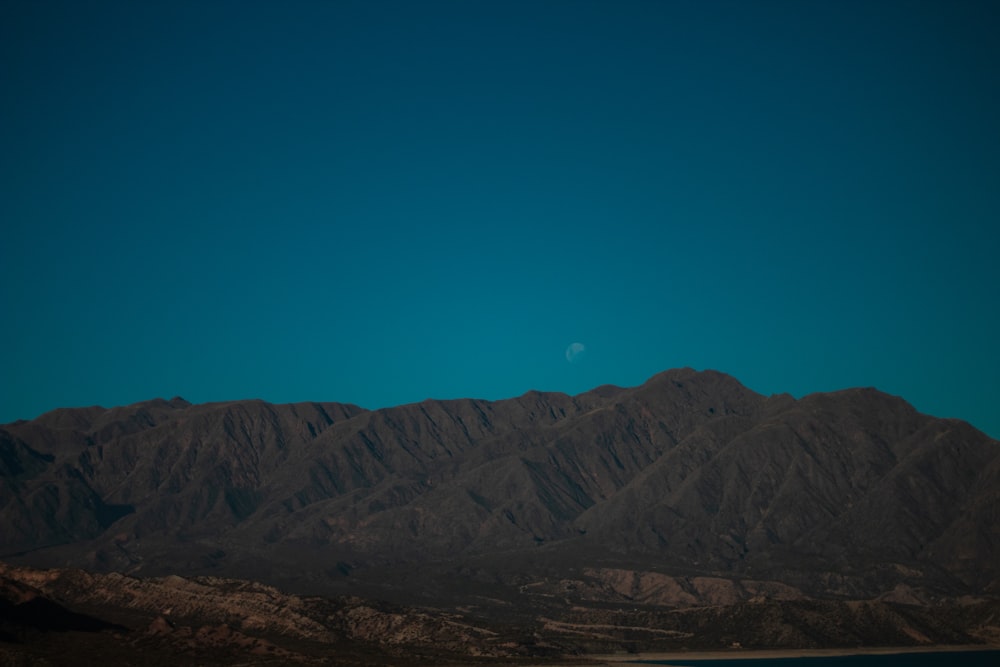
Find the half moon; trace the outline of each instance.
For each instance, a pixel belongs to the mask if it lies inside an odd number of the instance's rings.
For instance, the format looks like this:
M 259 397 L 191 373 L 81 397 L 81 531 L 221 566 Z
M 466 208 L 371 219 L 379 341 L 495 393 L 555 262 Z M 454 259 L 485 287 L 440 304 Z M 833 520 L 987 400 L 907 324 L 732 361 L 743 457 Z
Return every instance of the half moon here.
M 566 348 L 565 355 L 567 361 L 574 364 L 584 353 L 586 348 L 585 348 L 584 344 L 577 342 L 573 342 Z

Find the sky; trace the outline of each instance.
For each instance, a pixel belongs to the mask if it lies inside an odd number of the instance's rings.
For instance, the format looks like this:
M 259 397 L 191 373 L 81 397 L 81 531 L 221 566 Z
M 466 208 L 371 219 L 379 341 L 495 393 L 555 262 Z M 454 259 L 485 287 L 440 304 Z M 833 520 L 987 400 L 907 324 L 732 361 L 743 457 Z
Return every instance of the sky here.
M 578 393 L 602 384 L 636 386 L 661 370 L 685 366 L 726 372 L 757 392 L 805 394 L 868 385 L 904 397 L 925 413 L 963 419 L 1000 438 L 1000 3 L 953 0 L 565 1 L 106 1 L 6 0 L 0 4 L 0 424 L 63 406 L 118 405 L 177 394 L 193 402 L 259 398 L 274 402 L 339 401 L 375 408 L 435 398 L 505 398 L 536 390 Z

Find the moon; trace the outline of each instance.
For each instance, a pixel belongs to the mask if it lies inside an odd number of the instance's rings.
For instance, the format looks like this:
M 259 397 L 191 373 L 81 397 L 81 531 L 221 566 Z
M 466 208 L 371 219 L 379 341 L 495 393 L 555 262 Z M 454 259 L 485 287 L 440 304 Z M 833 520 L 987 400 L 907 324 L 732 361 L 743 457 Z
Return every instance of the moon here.
M 565 355 L 567 362 L 574 363 L 579 360 L 586 350 L 585 345 L 579 342 L 573 342 L 566 348 Z

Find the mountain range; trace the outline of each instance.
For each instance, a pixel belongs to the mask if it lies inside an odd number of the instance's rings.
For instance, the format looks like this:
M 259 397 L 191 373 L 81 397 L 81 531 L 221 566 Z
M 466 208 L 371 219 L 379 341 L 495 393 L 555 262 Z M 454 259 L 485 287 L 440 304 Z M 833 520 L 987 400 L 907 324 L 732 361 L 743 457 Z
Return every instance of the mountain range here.
M 600 640 L 580 628 L 616 612 L 631 613 L 630 628 L 643 625 L 635 615 L 725 608 L 738 619 L 749 604 L 836 606 L 861 601 L 905 610 L 951 608 L 948 628 L 911 621 L 887 624 L 881 639 L 821 632 L 775 635 L 763 645 L 826 645 L 840 641 L 986 642 L 995 630 L 975 609 L 993 610 L 1000 595 L 1000 443 L 964 422 L 921 414 L 902 399 L 868 388 L 804 396 L 757 394 L 721 372 L 680 369 L 661 373 L 637 388 L 603 386 L 577 396 L 533 391 L 508 400 L 434 400 L 375 411 L 340 403 L 271 404 L 255 400 L 194 405 L 175 397 L 113 408 L 65 408 L 0 427 L 0 558 L 11 572 L 87 570 L 92 578 L 114 573 L 141 580 L 175 576 L 263 582 L 289 595 L 352 596 L 415 608 L 472 614 L 491 627 L 507 623 L 586 648 L 623 648 L 631 639 Z M 687 632 L 658 616 L 657 626 L 681 633 Z M 688 634 L 683 645 L 701 645 Z

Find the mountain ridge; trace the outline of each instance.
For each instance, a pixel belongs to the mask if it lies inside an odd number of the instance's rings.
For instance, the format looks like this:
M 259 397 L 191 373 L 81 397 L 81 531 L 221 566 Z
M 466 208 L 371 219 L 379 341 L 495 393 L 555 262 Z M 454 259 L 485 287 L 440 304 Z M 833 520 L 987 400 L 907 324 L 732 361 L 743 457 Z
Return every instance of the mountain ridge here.
M 191 404 L 181 398 L 157 399 L 114 408 L 63 408 L 0 427 L 0 517 L 9 528 L 0 539 L 0 557 L 30 566 L 78 566 L 137 574 L 224 574 L 337 592 L 359 585 L 393 595 L 416 595 L 385 569 L 450 572 L 481 567 L 500 580 L 508 579 L 503 553 L 541 573 L 553 562 L 575 571 L 613 569 L 773 581 L 813 597 L 879 597 L 905 585 L 927 599 L 993 594 L 1000 590 L 999 536 L 992 520 L 999 508 L 1000 444 L 963 422 L 922 415 L 902 399 L 868 387 L 802 396 L 757 394 L 724 373 L 683 368 L 660 372 L 638 387 L 601 386 L 578 395 L 533 391 L 506 400 L 432 399 L 372 411 L 347 403 L 237 401 Z M 431 590 L 441 582 L 430 576 L 421 586 Z

